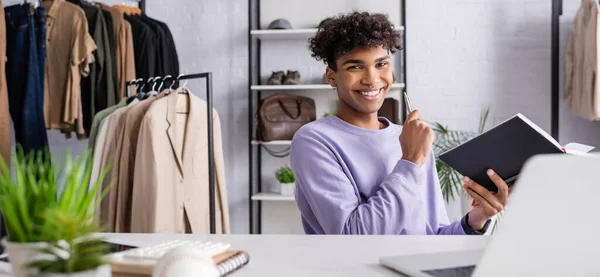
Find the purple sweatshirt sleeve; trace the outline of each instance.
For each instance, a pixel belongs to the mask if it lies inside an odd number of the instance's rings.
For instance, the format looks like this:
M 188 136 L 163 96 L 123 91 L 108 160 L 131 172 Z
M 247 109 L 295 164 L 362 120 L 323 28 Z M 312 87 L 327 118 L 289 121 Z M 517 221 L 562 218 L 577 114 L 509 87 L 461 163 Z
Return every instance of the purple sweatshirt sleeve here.
M 343 164 L 339 162 L 340 155 L 331 149 L 317 137 L 303 135 L 295 136 L 291 151 L 291 166 L 296 177 L 297 191 L 296 198 L 304 219 L 317 233 L 332 234 L 400 234 L 404 229 L 407 233 L 458 234 L 466 234 L 459 222 L 448 224 L 447 215 L 429 215 L 419 214 L 419 206 L 431 204 L 422 202 L 428 202 L 429 197 L 421 194 L 420 186 L 426 185 L 430 178 L 437 181 L 437 177 L 428 172 L 432 168 L 424 166 L 420 167 L 411 162 L 404 160 L 399 160 L 390 174 L 383 179 L 377 192 L 371 197 L 361 203 L 357 189 L 345 172 Z M 428 221 L 430 217 L 442 218 L 440 222 L 445 223 L 427 230 Z

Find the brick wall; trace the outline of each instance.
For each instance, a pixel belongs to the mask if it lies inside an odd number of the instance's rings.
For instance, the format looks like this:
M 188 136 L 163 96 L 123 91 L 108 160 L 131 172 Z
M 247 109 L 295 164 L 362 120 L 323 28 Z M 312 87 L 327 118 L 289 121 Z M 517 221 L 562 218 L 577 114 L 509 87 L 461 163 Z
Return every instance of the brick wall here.
M 407 40 L 408 90 L 415 107 L 421 110 L 426 120 L 441 122 L 451 128 L 476 130 L 480 111 L 485 107 L 491 107 L 490 127 L 519 112 L 531 119 L 546 131 L 550 133 L 551 99 L 551 1 L 541 0 L 407 0 Z M 562 144 L 574 141 L 600 146 L 600 123 L 587 121 L 573 116 L 563 103 L 564 89 L 564 67 L 565 55 L 574 16 L 580 1 L 564 1 L 564 13 L 561 19 L 560 79 L 561 77 L 560 94 L 561 99 L 559 140 Z M 454 205 L 450 210 L 451 217 L 457 218 L 461 211 Z

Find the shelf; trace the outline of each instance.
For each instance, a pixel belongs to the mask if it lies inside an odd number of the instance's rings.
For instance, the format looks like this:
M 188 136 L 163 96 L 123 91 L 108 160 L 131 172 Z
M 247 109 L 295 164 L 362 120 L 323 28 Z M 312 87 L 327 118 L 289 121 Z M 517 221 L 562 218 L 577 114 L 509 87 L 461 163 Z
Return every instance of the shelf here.
M 309 29 L 275 29 L 255 30 L 251 30 L 251 34 L 252 36 L 262 40 L 288 40 L 303 39 L 307 39 L 316 34 L 317 30 L 316 28 L 311 28 Z M 398 27 L 397 30 L 402 32 L 404 31 L 404 27 Z
M 295 201 L 295 197 L 292 195 L 281 195 L 276 193 L 262 192 L 263 193 L 258 193 L 253 195 L 251 198 L 252 200 L 257 201 Z
M 253 145 L 291 145 L 291 140 L 289 141 L 277 140 L 279 141 L 271 141 L 265 142 L 253 140 L 251 143 Z
M 298 85 L 252 85 L 250 90 L 257 91 L 268 91 L 279 90 L 277 91 L 284 90 L 331 90 L 333 91 L 331 86 L 327 84 L 302 84 Z M 396 83 L 392 85 L 392 89 L 400 89 L 405 87 L 405 83 Z

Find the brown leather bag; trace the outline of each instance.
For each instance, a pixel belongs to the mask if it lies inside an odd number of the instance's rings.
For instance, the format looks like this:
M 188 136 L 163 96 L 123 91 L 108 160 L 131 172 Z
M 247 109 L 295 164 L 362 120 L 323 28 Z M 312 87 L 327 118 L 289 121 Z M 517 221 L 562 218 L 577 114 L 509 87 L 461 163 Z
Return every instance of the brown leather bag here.
M 314 100 L 310 98 L 296 95 L 277 93 L 261 100 L 261 103 L 257 113 L 257 139 L 261 141 L 284 140 L 291 140 L 298 129 L 307 123 L 316 120 L 316 110 Z
M 385 98 L 383 104 L 381 107 L 378 111 L 378 116 L 387 118 L 389 121 L 395 124 L 399 124 L 400 121 L 399 116 L 400 118 L 399 111 L 399 101 L 393 98 Z

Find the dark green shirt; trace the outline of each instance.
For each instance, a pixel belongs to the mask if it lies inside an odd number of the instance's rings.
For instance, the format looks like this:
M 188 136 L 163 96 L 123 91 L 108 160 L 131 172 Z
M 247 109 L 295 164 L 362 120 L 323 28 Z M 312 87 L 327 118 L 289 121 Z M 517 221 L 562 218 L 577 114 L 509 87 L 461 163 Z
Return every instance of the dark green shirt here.
M 85 1 L 77 0 L 68 0 L 82 8 L 86 15 L 88 22 L 88 28 L 89 32 L 97 46 L 94 56 L 95 61 L 90 66 L 90 72 L 88 78 L 83 78 L 81 83 L 82 89 L 82 93 L 81 97 L 82 103 L 83 125 L 87 136 L 89 136 L 94 116 L 97 112 L 107 108 L 116 104 L 118 100 L 116 96 L 118 92 L 118 85 L 116 73 L 116 46 L 111 47 L 111 40 L 115 46 L 114 31 L 112 24 L 112 17 L 106 17 L 101 8 Z
M 108 45 L 110 50 L 109 52 L 111 62 L 111 66 L 110 71 L 112 72 L 112 76 L 107 76 L 112 79 L 113 86 L 110 90 L 114 90 L 115 103 L 119 102 L 120 98 L 119 84 L 119 80 L 117 72 L 117 45 L 114 24 L 114 19 L 112 14 L 108 11 L 101 9 L 106 22 L 108 37 Z M 100 6 L 97 7 L 101 8 Z

